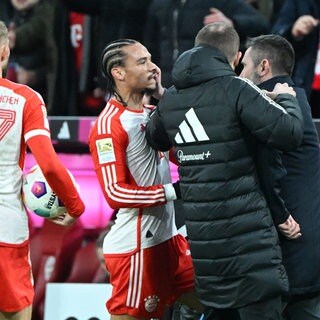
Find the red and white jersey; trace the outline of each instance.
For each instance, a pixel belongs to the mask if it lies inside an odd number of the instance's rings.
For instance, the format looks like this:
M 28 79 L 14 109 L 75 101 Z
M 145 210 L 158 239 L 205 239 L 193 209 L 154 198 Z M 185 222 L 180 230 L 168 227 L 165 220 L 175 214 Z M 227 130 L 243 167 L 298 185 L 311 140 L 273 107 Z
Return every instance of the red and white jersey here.
M 104 243 L 104 254 L 133 253 L 137 250 L 153 246 L 169 239 L 177 234 L 174 218 L 174 209 L 173 202 L 175 195 L 171 182 L 168 154 L 154 151 L 146 142 L 144 129 L 150 113 L 154 107 L 143 107 L 142 111 L 131 110 L 114 99 L 110 99 L 105 108 L 99 116 L 90 132 L 89 143 L 91 153 L 98 178 L 108 204 L 115 209 L 119 209 L 115 223 L 106 237 Z
M 21 197 L 22 180 L 24 163 L 26 150 L 26 141 L 30 138 L 36 135 L 44 135 L 50 137 L 49 127 L 46 115 L 46 110 L 41 96 L 28 87 L 14 83 L 8 80 L 0 78 L 0 243 L 15 244 L 20 244 L 28 239 L 28 218 Z

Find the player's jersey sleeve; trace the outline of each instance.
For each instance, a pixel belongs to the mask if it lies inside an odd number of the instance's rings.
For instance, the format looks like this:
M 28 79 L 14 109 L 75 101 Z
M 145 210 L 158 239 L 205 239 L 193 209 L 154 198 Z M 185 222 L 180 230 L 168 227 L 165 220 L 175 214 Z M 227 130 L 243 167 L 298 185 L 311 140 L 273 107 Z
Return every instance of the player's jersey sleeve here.
M 35 94 L 28 102 L 24 110 L 23 131 L 25 141 L 30 149 L 42 171 L 46 179 L 53 190 L 62 201 L 70 215 L 75 217 L 79 216 L 84 212 L 85 208 L 83 201 L 82 201 L 78 192 L 66 169 L 61 162 L 54 149 L 50 137 L 50 133 L 48 121 L 46 115 L 46 110 L 42 100 Z
M 46 108 L 42 99 L 42 97 L 34 92 L 34 94 L 27 101 L 24 109 L 23 118 L 23 134 L 26 143 L 29 138 L 34 136 L 41 135 L 46 136 L 50 138 L 50 134 L 49 125 L 48 121 L 47 116 Z
M 129 141 L 128 134 L 123 128 L 119 120 L 115 115 L 112 119 L 107 119 L 100 116 L 90 132 L 89 145 L 97 176 L 105 197 L 110 207 L 115 209 L 124 208 L 144 208 L 163 204 L 170 200 L 174 199 L 175 195 L 166 195 L 165 190 L 167 190 L 166 185 L 149 183 L 140 184 L 133 178 L 133 174 L 130 170 L 128 164 L 128 151 L 127 149 Z M 149 157 L 147 153 L 145 159 L 146 162 L 156 157 Z M 150 148 L 145 148 L 150 152 L 155 152 Z M 145 166 L 145 163 L 141 163 L 141 166 Z

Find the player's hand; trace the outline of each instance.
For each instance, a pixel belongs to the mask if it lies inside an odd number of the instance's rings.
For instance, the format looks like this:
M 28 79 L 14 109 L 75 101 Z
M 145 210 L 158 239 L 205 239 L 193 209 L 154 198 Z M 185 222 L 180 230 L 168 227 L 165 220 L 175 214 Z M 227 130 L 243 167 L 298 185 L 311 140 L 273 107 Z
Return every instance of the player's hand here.
M 273 91 L 270 92 L 270 91 L 263 90 L 267 96 L 274 100 L 279 94 L 289 94 L 294 96 L 295 97 L 296 97 L 296 93 L 292 87 L 291 87 L 286 83 L 277 83 L 274 88 Z
M 294 219 L 291 215 L 289 217 L 284 223 L 280 224 L 277 226 L 280 233 L 281 232 L 286 238 L 291 239 L 296 239 L 300 237 L 301 237 L 302 233 L 301 234 L 300 226 Z
M 76 220 L 78 218 L 75 218 L 71 216 L 67 213 L 64 213 L 55 218 L 52 218 L 51 221 L 59 225 L 65 226 L 69 226 L 73 224 Z

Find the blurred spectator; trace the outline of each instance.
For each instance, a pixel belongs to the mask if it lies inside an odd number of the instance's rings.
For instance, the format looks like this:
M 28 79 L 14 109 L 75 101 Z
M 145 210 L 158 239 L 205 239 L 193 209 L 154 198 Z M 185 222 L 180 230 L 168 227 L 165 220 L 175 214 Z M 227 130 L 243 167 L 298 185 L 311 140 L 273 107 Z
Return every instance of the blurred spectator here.
M 244 45 L 246 38 L 269 32 L 269 25 L 267 19 L 250 5 L 243 0 L 201 0 L 153 0 L 149 8 L 145 31 L 144 43 L 151 53 L 153 57 L 154 62 L 160 66 L 162 70 L 162 78 L 164 86 L 171 86 L 171 72 L 173 63 L 180 53 L 193 47 L 196 34 L 204 25 L 214 22 L 225 22 L 235 27 L 240 36 L 241 42 Z
M 98 115 L 105 105 L 105 98 L 106 94 L 105 81 L 101 74 L 99 63 L 100 54 L 107 43 L 119 38 L 128 37 L 140 40 L 144 29 L 144 24 L 150 0 L 56 0 L 55 37 L 58 48 L 58 64 L 53 105 L 53 115 Z
M 122 7 L 117 5 L 118 1 L 114 0 L 55 0 L 56 5 L 55 9 L 54 36 L 57 47 L 57 66 L 53 99 L 53 106 L 51 114 L 63 116 L 80 115 L 97 115 L 104 106 L 105 84 L 98 72 L 100 52 L 106 43 L 118 37 L 120 26 L 120 22 L 118 17 L 121 13 Z
M 246 0 L 247 3 L 250 4 L 264 15 L 272 25 L 275 21 L 277 17 L 282 5 L 284 2 L 284 0 Z
M 311 102 L 312 112 L 313 117 L 319 117 L 320 113 L 319 102 L 320 104 L 320 62 L 319 39 L 320 2 L 317 0 L 286 0 L 272 29 L 273 33 L 283 36 L 293 44 L 296 53 L 295 62 L 295 68 L 293 78 L 296 85 L 305 89 Z
M 7 77 L 10 80 L 27 85 L 40 93 L 46 102 L 48 101 L 48 91 L 50 80 L 52 76 L 54 60 L 51 28 L 53 20 L 53 7 L 49 2 L 42 0 L 26 0 L 22 2 L 18 0 L 10 0 L 14 9 L 9 26 L 9 33 L 10 45 L 12 52 L 9 63 L 9 67 Z

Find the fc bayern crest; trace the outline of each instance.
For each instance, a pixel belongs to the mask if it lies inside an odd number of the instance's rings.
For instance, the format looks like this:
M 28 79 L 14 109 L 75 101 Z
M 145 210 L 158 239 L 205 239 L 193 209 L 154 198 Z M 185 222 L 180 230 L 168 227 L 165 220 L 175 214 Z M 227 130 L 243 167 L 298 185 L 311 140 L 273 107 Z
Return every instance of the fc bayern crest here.
M 150 296 L 148 296 L 148 297 L 144 299 L 145 305 L 145 307 L 146 311 L 150 313 L 154 311 L 157 307 L 160 300 L 158 296 L 154 295 Z

